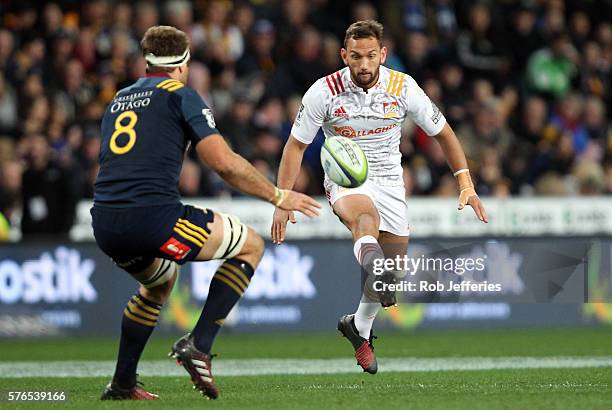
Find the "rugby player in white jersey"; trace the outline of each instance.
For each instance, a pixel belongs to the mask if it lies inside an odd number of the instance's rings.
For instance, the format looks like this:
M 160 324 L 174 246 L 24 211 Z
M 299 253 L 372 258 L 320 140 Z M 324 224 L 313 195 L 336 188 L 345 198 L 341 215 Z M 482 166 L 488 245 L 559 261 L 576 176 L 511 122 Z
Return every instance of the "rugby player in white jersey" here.
M 401 125 L 407 116 L 440 143 L 451 169 L 458 181 L 459 191 L 459 210 L 470 204 L 480 221 L 488 222 L 484 208 L 475 191 L 469 172 L 465 155 L 458 139 L 440 111 L 410 76 L 383 66 L 387 51 L 381 44 L 383 26 L 378 22 L 370 20 L 355 22 L 347 29 L 341 55 L 346 67 L 315 82 L 305 94 L 283 152 L 277 183 L 281 189 L 292 189 L 299 172 L 304 151 L 322 127 L 325 138 L 338 135 L 350 138 L 360 146 L 368 159 L 369 169 L 368 179 L 362 186 L 350 189 L 341 187 L 326 178 L 324 184 L 327 196 L 334 212 L 352 233 L 356 260 L 369 273 L 374 258 L 393 257 L 382 250 L 394 249 L 390 253 L 404 254 L 408 245 L 409 231 L 400 152 Z M 363 297 L 355 314 L 341 317 L 337 327 L 353 345 L 358 364 L 367 372 L 376 374 L 377 364 L 372 345 L 372 324 L 381 306 L 387 307 L 395 304 L 395 294 L 379 294 L 378 299 Z M 287 221 L 296 222 L 293 213 L 276 208 L 270 235 L 275 244 L 284 242 Z

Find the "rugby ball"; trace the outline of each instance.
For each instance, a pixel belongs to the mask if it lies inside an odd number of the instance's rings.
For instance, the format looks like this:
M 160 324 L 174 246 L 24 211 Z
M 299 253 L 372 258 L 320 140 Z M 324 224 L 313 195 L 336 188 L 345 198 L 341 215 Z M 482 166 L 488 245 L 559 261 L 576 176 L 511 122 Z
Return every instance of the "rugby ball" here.
M 366 156 L 357 143 L 347 138 L 346 137 L 330 137 L 326 139 L 321 150 L 321 164 L 326 175 L 335 183 L 343 187 L 354 188 L 360 186 L 367 180 L 368 172 L 368 164 Z

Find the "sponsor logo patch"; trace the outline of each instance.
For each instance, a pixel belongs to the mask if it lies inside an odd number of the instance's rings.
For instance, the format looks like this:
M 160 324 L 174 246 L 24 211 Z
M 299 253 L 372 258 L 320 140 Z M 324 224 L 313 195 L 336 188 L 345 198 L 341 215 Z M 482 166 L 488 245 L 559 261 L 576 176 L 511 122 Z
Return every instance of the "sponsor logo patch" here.
M 384 133 L 396 127 L 398 124 L 393 124 L 388 126 L 367 130 L 356 130 L 350 126 L 334 126 L 333 128 L 335 133 L 341 136 L 349 138 L 369 136 Z
M 181 260 L 185 258 L 189 253 L 191 251 L 190 247 L 184 244 L 176 239 L 171 237 L 160 247 L 161 251 L 172 257 L 176 260 Z
M 399 116 L 399 108 L 398 103 L 394 101 L 395 102 L 384 102 L 383 105 L 383 114 L 385 118 L 394 118 Z
M 202 109 L 202 113 L 205 118 L 206 118 L 208 126 L 211 128 L 215 128 L 216 125 L 215 122 L 212 112 L 210 109 L 204 108 L 206 109 Z

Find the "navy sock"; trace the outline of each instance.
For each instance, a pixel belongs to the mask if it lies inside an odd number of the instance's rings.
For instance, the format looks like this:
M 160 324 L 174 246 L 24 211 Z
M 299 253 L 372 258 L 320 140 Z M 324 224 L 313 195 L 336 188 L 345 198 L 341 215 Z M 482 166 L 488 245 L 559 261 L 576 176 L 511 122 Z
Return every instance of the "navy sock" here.
M 225 261 L 216 271 L 211 282 L 208 296 L 201 315 L 192 332 L 195 346 L 202 352 L 209 353 L 211 349 L 213 342 L 225 319 L 233 307 L 238 301 L 248 286 L 253 275 L 254 271 L 250 264 L 239 259 L 233 258 Z
M 121 329 L 121 336 L 118 356 L 115 374 L 113 378 L 114 382 L 123 388 L 130 388 L 136 385 L 136 373 L 138 362 L 146 344 L 158 321 L 161 306 L 137 294 L 131 298 L 124 310 Z

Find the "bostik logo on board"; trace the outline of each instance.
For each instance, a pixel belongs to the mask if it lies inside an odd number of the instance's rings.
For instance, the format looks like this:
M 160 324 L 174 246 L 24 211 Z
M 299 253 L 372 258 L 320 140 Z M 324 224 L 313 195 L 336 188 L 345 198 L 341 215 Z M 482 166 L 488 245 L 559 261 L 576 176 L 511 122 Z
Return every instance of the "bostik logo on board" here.
M 85 302 L 92 303 L 97 300 L 97 293 L 91 282 L 91 276 L 95 269 L 95 262 L 91 259 L 83 259 L 78 250 L 63 247 L 59 247 L 53 252 L 43 252 L 38 259 L 25 260 L 22 264 L 10 259 L 6 259 L 0 262 L 0 303 L 5 304 L 24 303 L 28 304 L 41 303 L 68 303 Z

